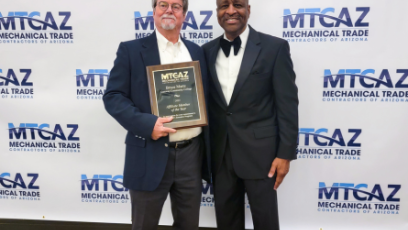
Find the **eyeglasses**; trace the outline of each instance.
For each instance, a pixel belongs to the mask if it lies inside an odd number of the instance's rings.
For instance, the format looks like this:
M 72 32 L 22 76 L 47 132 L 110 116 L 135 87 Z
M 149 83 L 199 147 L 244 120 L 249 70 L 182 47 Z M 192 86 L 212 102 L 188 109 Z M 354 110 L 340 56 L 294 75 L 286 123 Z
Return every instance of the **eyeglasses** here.
M 182 7 L 181 5 L 177 3 L 173 3 L 171 6 L 172 11 L 176 13 L 181 11 L 183 9 L 183 5 Z M 162 1 L 163 2 L 159 2 L 158 5 L 157 5 L 160 10 L 165 11 L 168 9 L 169 5 L 169 3 Z

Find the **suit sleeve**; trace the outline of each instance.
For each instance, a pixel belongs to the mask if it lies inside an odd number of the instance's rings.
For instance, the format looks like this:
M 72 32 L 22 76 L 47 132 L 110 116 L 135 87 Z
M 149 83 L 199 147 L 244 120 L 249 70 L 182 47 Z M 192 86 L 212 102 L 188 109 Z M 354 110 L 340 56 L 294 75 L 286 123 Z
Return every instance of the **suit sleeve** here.
M 207 111 L 208 113 L 208 96 L 209 92 L 208 78 L 209 77 L 208 74 L 207 64 L 205 56 L 204 51 L 201 47 L 200 49 L 200 55 L 201 59 L 200 63 L 200 67 L 202 75 L 203 87 L 204 90 L 206 103 Z
M 142 113 L 138 107 L 136 107 L 132 100 L 130 95 L 131 89 L 131 75 L 129 51 L 125 43 L 121 43 L 118 49 L 116 58 L 114 62 L 114 66 L 110 74 L 106 91 L 103 97 L 105 108 L 110 115 L 115 119 L 127 130 L 131 132 L 135 135 L 139 135 L 143 137 L 150 137 L 158 117 L 149 113 Z
M 298 134 L 298 90 L 295 81 L 296 76 L 293 68 L 293 64 L 290 55 L 289 43 L 286 40 L 281 46 L 278 52 L 273 73 L 273 85 L 275 102 L 277 113 L 279 132 L 279 145 L 277 155 L 278 158 L 285 159 L 296 159 L 296 153 Z

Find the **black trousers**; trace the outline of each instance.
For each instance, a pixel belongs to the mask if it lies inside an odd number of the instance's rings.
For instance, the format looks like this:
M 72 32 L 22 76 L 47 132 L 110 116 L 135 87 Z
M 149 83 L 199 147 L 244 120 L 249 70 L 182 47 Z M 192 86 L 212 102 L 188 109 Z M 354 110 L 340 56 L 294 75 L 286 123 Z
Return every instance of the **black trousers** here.
M 275 176 L 272 178 L 268 178 L 265 174 L 265 179 L 251 180 L 240 179 L 236 174 L 233 165 L 231 152 L 229 146 L 229 142 L 227 145 L 222 164 L 215 176 L 214 181 L 214 192 L 217 226 L 219 230 L 245 230 L 245 191 L 247 194 L 252 215 L 253 222 L 255 230 L 279 230 L 278 210 L 277 201 L 277 194 L 273 187 L 275 183 Z
M 152 191 L 140 191 L 130 190 L 131 201 L 132 205 L 132 230 L 157 230 L 160 217 L 163 205 L 170 193 L 171 207 L 174 221 L 173 226 L 173 230 L 198 230 L 199 220 L 199 212 L 201 199 L 202 189 L 201 171 L 203 152 L 200 146 L 202 141 L 200 137 L 193 138 L 193 142 L 187 147 L 180 149 L 171 148 L 165 172 L 161 182 L 156 190 Z

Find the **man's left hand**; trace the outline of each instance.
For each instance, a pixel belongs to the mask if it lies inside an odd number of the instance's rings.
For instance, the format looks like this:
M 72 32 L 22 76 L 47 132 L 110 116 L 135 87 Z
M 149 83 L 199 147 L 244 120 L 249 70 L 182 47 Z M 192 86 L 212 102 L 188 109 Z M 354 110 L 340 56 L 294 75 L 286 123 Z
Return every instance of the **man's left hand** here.
M 274 187 L 274 188 L 276 191 L 289 171 L 290 164 L 290 160 L 275 158 L 275 159 L 272 163 L 272 164 L 268 177 L 271 178 L 273 177 L 275 173 L 277 174 L 276 177 L 276 181 Z

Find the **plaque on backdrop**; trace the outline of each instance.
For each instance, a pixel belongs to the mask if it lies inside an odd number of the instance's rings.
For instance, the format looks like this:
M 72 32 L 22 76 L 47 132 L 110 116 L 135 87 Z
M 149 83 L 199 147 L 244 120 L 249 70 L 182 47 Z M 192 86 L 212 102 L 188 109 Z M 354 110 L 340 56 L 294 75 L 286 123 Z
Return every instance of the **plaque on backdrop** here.
M 172 122 L 163 124 L 166 127 L 180 129 L 204 126 L 208 125 L 204 93 L 201 74 L 200 65 L 198 61 L 182 63 L 151 66 L 147 66 L 147 75 L 149 87 L 150 100 L 152 112 L 155 115 L 161 117 L 172 117 L 174 118 Z

